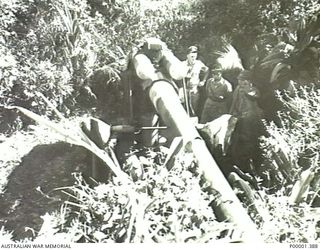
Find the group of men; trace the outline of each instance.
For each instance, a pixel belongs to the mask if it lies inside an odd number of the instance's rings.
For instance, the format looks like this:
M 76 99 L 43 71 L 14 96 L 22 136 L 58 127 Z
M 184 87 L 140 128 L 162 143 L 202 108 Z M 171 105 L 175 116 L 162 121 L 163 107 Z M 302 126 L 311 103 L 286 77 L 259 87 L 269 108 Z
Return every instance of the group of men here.
M 188 114 L 192 117 L 199 117 L 199 123 L 203 124 L 213 120 L 224 114 L 230 114 L 239 118 L 256 115 L 260 116 L 262 112 L 256 101 L 260 95 L 258 89 L 252 84 L 251 79 L 250 72 L 246 70 L 242 71 L 238 76 L 238 83 L 235 87 L 228 81 L 222 77 L 222 69 L 218 66 L 212 68 L 210 73 L 209 68 L 202 61 L 198 59 L 198 48 L 195 46 L 189 46 L 185 61 L 181 61 L 175 57 L 165 44 L 158 39 L 151 38 L 145 43 L 140 51 L 134 56 L 133 61 L 135 72 L 140 79 L 143 91 L 150 86 L 153 81 L 164 79 L 172 82 Z M 205 98 L 205 101 L 201 103 L 201 98 Z M 142 109 L 140 105 L 135 109 Z
M 221 76 L 221 69 L 217 68 L 213 69 L 211 73 L 208 67 L 202 61 L 198 59 L 198 48 L 195 46 L 189 46 L 186 60 L 181 61 L 167 48 L 166 44 L 156 38 L 148 38 L 145 42 L 134 54 L 131 59 L 131 69 L 134 73 L 130 80 L 131 86 L 135 93 L 131 97 L 135 100 L 133 104 L 135 112 L 144 113 L 144 108 L 149 107 L 148 101 L 143 98 L 140 93 L 150 87 L 154 81 L 161 80 L 165 80 L 171 82 L 178 94 L 188 114 L 192 117 L 198 117 L 198 121 L 201 123 L 209 122 L 223 114 L 228 112 L 227 107 L 230 95 L 232 91 L 232 85 Z M 206 99 L 203 110 L 202 109 L 204 96 Z
M 189 47 L 186 60 L 181 61 L 167 48 L 166 44 L 156 38 L 149 38 L 138 49 L 133 51 L 124 62 L 122 66 L 122 80 L 124 88 L 123 108 L 125 120 L 121 122 L 130 126 L 109 126 L 96 119 L 90 119 L 88 124 L 82 124 L 82 130 L 102 149 L 105 145 L 101 131 L 110 133 L 105 137 L 109 138 L 111 131 L 116 132 L 117 140 L 115 154 L 121 162 L 125 159 L 125 155 L 131 151 L 132 147 L 141 149 L 142 154 L 144 147 L 159 146 L 161 137 L 171 139 L 178 135 L 170 133 L 170 125 L 162 124 L 151 101 L 152 86 L 162 86 L 165 91 L 169 91 L 172 103 L 171 108 L 175 109 L 175 105 L 182 103 L 189 117 L 196 117 L 198 122 L 195 126 L 199 129 L 203 124 L 210 125 L 221 121 L 216 119 L 225 114 L 229 114 L 237 121 L 228 155 L 219 153 L 214 157 L 222 167 L 223 174 L 231 173 L 229 166 L 237 165 L 246 172 L 250 172 L 250 161 L 254 160 L 258 146 L 258 138 L 260 131 L 262 112 L 257 103 L 260 94 L 257 88 L 255 88 L 250 80 L 250 73 L 245 70 L 238 75 L 238 84 L 234 86 L 222 77 L 222 69 L 216 66 L 210 71 L 208 67 L 198 59 L 198 48 L 194 46 Z M 100 172 L 107 172 L 106 168 L 96 167 L 100 164 L 93 160 L 93 175 L 95 179 L 102 178 L 110 173 L 101 174 Z M 160 128 L 168 132 L 168 136 L 158 132 Z M 183 108 L 178 108 L 180 115 Z M 161 116 L 165 116 L 167 112 L 163 112 Z M 163 84 L 164 80 L 170 84 Z M 177 93 L 171 88 L 170 83 Z M 169 140 L 167 146 L 171 145 Z
M 262 115 L 262 111 L 259 107 L 257 101 L 260 95 L 258 90 L 252 83 L 250 77 L 250 72 L 245 70 L 240 73 L 238 77 L 238 83 L 234 86 L 222 77 L 222 70 L 217 66 L 210 70 L 203 62 L 198 59 L 198 48 L 194 46 L 189 47 L 187 57 L 185 61 L 180 61 L 167 47 L 165 43 L 156 38 L 149 38 L 143 44 L 134 54 L 131 59 L 131 67 L 134 75 L 130 80 L 132 86 L 133 92 L 131 96 L 134 100 L 132 106 L 132 111 L 135 115 L 135 121 L 139 120 L 139 124 L 150 126 L 155 126 L 157 120 L 147 115 L 153 108 L 148 96 L 144 94 L 153 83 L 160 80 L 169 81 L 176 90 L 178 95 L 188 114 L 192 117 L 197 117 L 200 124 L 208 123 L 224 114 L 230 114 L 234 116 L 238 119 L 237 131 L 235 138 L 236 144 L 235 154 L 244 156 L 246 165 L 249 158 L 245 155 L 250 154 L 257 148 L 258 137 Z M 240 145 L 245 145 L 247 146 L 237 147 Z
M 264 131 L 262 122 L 263 112 L 257 103 L 260 96 L 260 91 L 254 86 L 251 73 L 247 70 L 243 70 L 237 77 L 237 84 L 234 86 L 228 81 L 222 77 L 222 70 L 219 65 L 211 69 L 211 76 L 210 76 L 208 67 L 197 59 L 198 51 L 195 46 L 191 46 L 185 62 L 188 69 L 188 73 L 184 79 L 185 83 L 183 87 L 187 90 L 183 96 L 188 98 L 182 98 L 183 102 L 187 99 L 191 111 L 191 115 L 199 117 L 199 123 L 203 124 L 208 123 L 218 118 L 224 114 L 229 114 L 238 119 L 237 123 L 232 140 L 233 139 L 230 149 L 229 155 L 231 156 L 231 165 L 237 165 L 245 172 L 252 172 L 252 167 L 260 165 L 260 155 L 258 143 L 258 138 Z M 203 107 L 199 101 L 201 98 L 201 93 L 205 99 Z M 200 87 L 204 89 L 204 93 L 200 91 Z

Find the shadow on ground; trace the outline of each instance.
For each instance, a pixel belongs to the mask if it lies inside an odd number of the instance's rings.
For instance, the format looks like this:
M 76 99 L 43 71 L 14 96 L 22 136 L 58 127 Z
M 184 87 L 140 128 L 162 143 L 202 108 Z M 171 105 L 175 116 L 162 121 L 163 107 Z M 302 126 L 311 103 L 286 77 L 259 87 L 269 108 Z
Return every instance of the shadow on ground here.
M 76 181 L 72 176 L 72 172 L 77 172 L 88 173 L 88 155 L 86 149 L 77 146 L 73 146 L 63 143 L 56 143 L 49 145 L 40 145 L 36 147 L 26 156 L 22 160 L 21 164 L 17 166 L 9 177 L 8 184 L 4 193 L 0 198 L 0 225 L 4 225 L 6 230 L 13 231 L 13 236 L 15 240 L 33 237 L 34 233 L 27 228 L 33 228 L 36 234 L 40 229 L 43 221 L 40 216 L 59 209 L 65 199 L 69 199 L 59 190 L 55 190 L 56 188 L 70 186 Z M 48 195 L 47 196 L 38 191 L 39 187 L 43 193 Z

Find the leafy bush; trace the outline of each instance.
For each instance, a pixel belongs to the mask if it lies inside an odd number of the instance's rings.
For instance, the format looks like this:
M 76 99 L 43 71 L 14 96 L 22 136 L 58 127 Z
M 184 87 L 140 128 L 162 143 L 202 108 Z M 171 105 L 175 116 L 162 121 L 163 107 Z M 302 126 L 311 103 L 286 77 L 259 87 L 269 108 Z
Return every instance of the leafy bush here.
M 278 98 L 284 105 L 284 109 L 278 113 L 281 123 L 280 128 L 273 123 L 266 125 L 269 136 L 262 138 L 261 144 L 264 150 L 265 161 L 264 168 L 265 177 L 268 177 L 270 182 L 269 188 L 277 187 L 273 190 L 273 194 L 270 194 L 270 190 L 264 190 L 259 191 L 259 196 L 263 198 L 263 203 L 257 202 L 257 206 L 263 221 L 260 225 L 260 230 L 264 234 L 267 241 L 276 242 L 313 242 L 318 239 L 319 225 L 320 217 L 319 219 L 318 208 L 311 208 L 318 205 L 319 179 L 317 174 L 319 171 L 319 151 L 320 147 L 319 142 L 320 122 L 319 118 L 320 112 L 319 106 L 320 102 L 319 95 L 319 89 L 307 87 L 301 87 L 292 89 L 291 93 L 283 93 L 278 92 Z M 272 174 L 277 178 L 271 179 Z
M 279 242 L 286 243 L 309 242 L 315 242 L 319 236 L 319 224 L 320 218 L 318 209 L 312 208 L 306 203 L 302 203 L 298 205 L 292 205 L 289 197 L 285 195 L 285 187 L 274 194 L 267 194 L 266 190 L 261 190 L 256 193 L 258 198 L 254 201 L 259 215 L 253 217 L 256 221 L 260 231 L 266 243 L 272 243 Z
M 54 115 L 48 110 L 44 109 L 45 105 L 42 99 L 37 96 L 35 92 L 40 92 L 46 96 L 67 116 L 85 112 L 95 112 L 95 108 L 102 108 L 104 113 L 117 113 L 120 103 L 118 98 L 113 98 L 116 92 L 121 97 L 119 84 L 120 80 L 119 74 L 122 61 L 125 56 L 146 37 L 157 36 L 162 38 L 175 48 L 180 34 L 185 31 L 193 20 L 193 16 L 189 14 L 189 2 L 185 3 L 181 1 L 152 1 L 151 6 L 148 2 L 130 1 L 93 1 L 89 2 L 76 0 L 56 1 L 11 0 L 0 4 L 1 13 L 0 28 L 0 51 L 3 58 L 0 63 L 1 87 L 0 85 L 1 105 L 19 105 L 50 117 Z M 4 117 L 9 116 L 6 111 L 1 111 Z M 163 30 L 164 25 L 169 29 Z
M 79 174 L 75 174 L 76 184 L 67 191 L 73 201 L 66 201 L 66 204 L 71 204 L 68 222 L 58 226 L 57 233 L 66 233 L 71 234 L 73 239 L 86 242 L 208 242 L 222 237 L 221 232 L 234 229 L 232 224 L 216 221 L 213 211 L 209 204 L 215 197 L 202 191 L 199 184 L 201 177 L 193 175 L 189 168 L 192 163 L 192 157 L 184 157 L 189 159 L 189 164 L 185 161 L 177 164 L 169 171 L 160 164 L 156 163 L 163 154 L 150 151 L 148 159 L 143 157 L 138 158 L 134 155 L 129 157 L 124 167 L 135 181 L 129 184 L 125 184 L 119 179 L 115 177 L 108 184 L 100 184 L 94 187 L 89 187 Z M 224 240 L 230 240 L 229 234 Z
M 276 171 L 282 173 L 282 180 L 288 183 L 292 183 L 298 179 L 301 171 L 311 167 L 311 162 L 316 159 L 320 147 L 318 137 L 319 139 L 320 128 L 319 126 L 320 122 L 319 118 L 320 112 L 319 107 L 320 101 L 319 94 L 319 90 L 306 87 L 301 87 L 295 90 L 290 97 L 288 94 L 283 95 L 279 93 L 278 96 L 281 101 L 284 105 L 284 110 L 279 112 L 279 116 L 281 121 L 281 127 L 277 127 L 273 122 L 267 126 L 267 130 L 270 136 L 262 139 L 262 146 L 265 151 L 266 158 L 273 161 Z M 318 171 L 319 162 L 318 161 L 314 164 L 318 167 L 313 171 Z

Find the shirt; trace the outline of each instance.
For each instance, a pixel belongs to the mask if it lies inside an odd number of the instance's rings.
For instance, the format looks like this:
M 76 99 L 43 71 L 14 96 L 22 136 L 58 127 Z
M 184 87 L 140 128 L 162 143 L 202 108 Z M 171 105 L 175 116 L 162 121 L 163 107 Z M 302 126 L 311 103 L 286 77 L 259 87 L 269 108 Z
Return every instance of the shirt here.
M 190 89 L 198 86 L 200 82 L 200 75 L 201 71 L 206 71 L 208 68 L 203 62 L 199 60 L 195 60 L 194 64 L 192 65 L 189 64 L 188 60 L 182 61 L 186 71 L 186 78 L 188 79 L 187 84 L 187 88 L 191 88 Z
M 206 86 L 206 91 L 207 97 L 213 100 L 214 101 L 222 101 L 230 95 L 232 91 L 232 85 L 226 80 L 222 78 L 218 81 L 214 81 L 216 80 L 213 78 L 211 78 L 207 81 Z

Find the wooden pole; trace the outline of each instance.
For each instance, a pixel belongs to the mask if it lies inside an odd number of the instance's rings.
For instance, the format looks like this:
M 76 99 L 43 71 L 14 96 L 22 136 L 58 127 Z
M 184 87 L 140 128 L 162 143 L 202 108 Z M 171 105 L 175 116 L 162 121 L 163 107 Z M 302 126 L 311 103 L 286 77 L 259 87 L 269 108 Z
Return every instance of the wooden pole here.
M 186 109 L 185 109 L 189 117 L 190 115 L 190 111 L 189 98 L 187 88 L 186 79 L 184 78 L 182 79 L 183 85 L 183 92 L 184 96 L 185 106 Z

